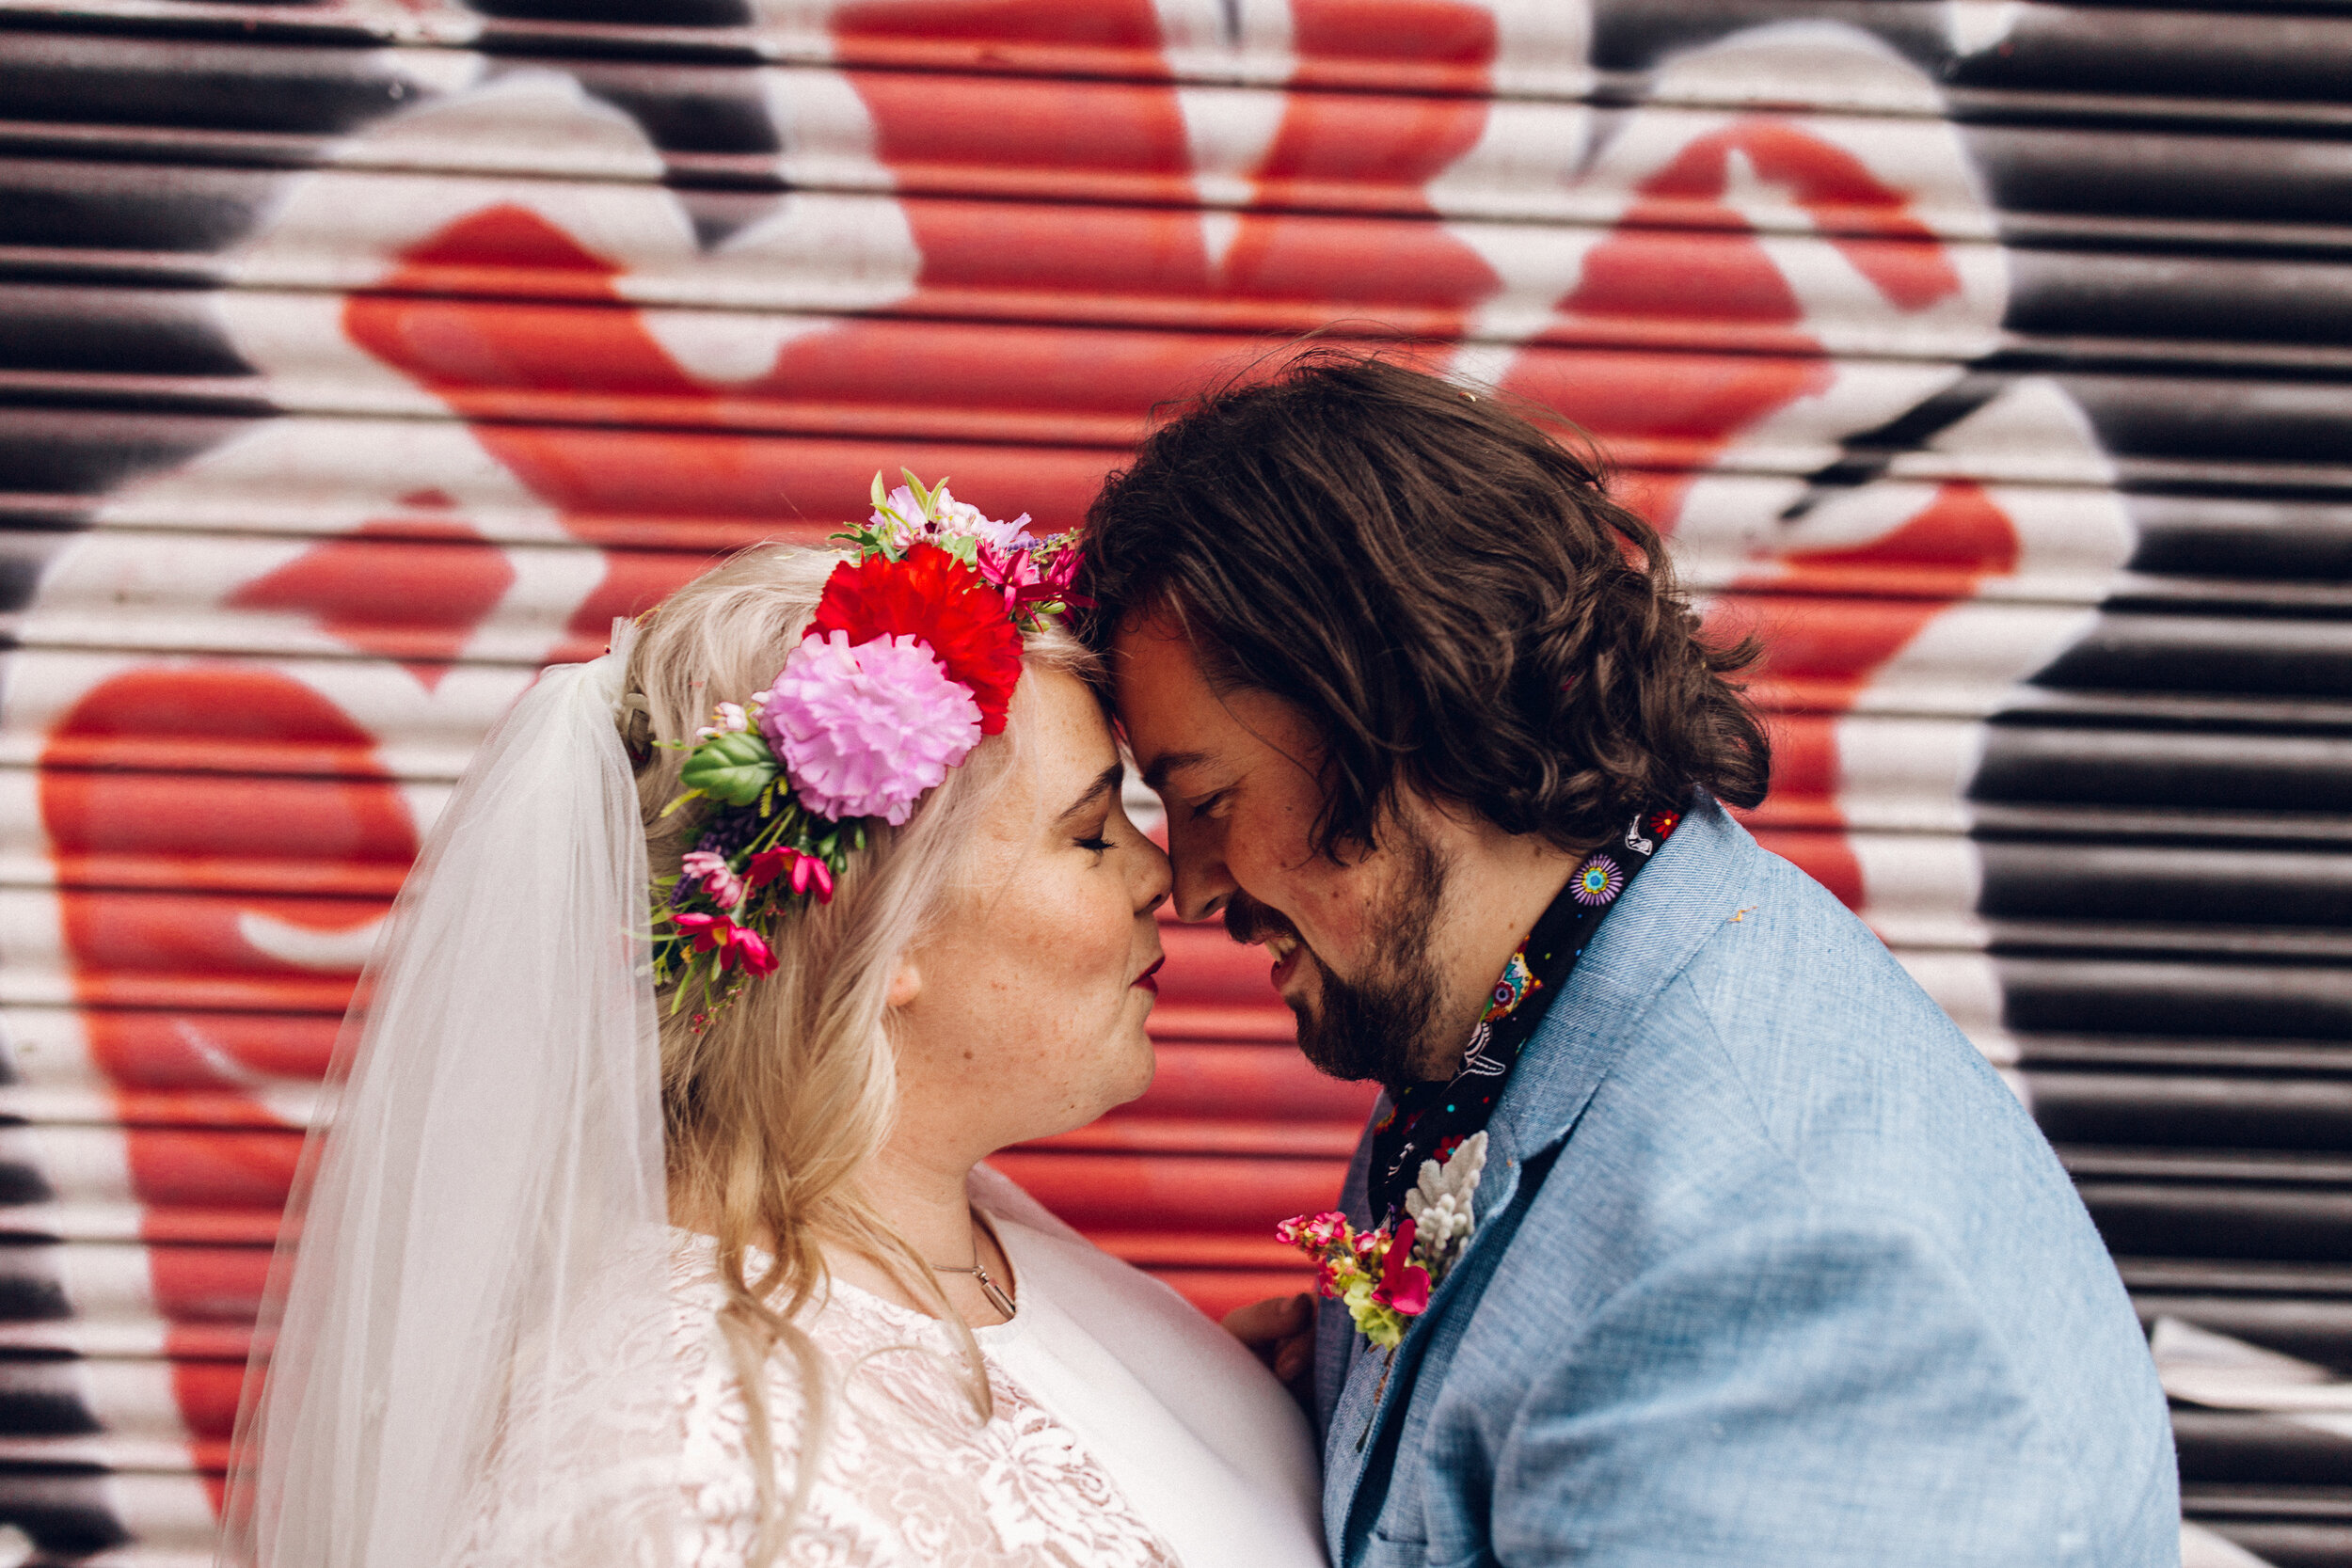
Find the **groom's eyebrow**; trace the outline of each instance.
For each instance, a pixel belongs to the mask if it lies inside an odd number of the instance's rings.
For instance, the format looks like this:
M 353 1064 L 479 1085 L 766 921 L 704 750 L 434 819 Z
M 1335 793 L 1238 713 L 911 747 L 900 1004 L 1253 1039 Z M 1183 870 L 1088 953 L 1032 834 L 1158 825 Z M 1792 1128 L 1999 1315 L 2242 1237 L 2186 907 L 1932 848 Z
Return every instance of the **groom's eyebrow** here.
M 1098 802 L 1118 791 L 1124 776 L 1124 763 L 1115 762 L 1098 776 L 1088 788 L 1057 820 L 1064 822 L 1083 815 Z
M 1210 760 L 1207 752 L 1199 751 L 1164 753 L 1155 757 L 1143 773 L 1143 782 L 1155 791 L 1164 790 L 1169 775 L 1176 771 L 1203 764 Z

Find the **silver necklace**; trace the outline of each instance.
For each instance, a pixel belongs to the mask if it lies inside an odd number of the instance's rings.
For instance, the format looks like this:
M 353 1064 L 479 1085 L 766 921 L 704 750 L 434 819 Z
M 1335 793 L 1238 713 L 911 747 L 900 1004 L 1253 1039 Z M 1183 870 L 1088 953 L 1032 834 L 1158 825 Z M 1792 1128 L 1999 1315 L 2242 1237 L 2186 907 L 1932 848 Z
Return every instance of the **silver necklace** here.
M 992 1307 L 1008 1322 L 1015 1318 L 1017 1311 L 1016 1304 L 993 1279 L 979 1260 L 976 1238 L 975 1264 L 968 1266 L 931 1265 L 935 1272 L 964 1275 L 974 1278 Z
M 991 1277 L 983 1266 L 977 1264 L 967 1267 L 932 1265 L 936 1272 L 965 1275 L 975 1278 L 992 1307 L 1000 1313 L 1005 1320 L 1011 1321 L 1016 1315 L 1016 1304 Z

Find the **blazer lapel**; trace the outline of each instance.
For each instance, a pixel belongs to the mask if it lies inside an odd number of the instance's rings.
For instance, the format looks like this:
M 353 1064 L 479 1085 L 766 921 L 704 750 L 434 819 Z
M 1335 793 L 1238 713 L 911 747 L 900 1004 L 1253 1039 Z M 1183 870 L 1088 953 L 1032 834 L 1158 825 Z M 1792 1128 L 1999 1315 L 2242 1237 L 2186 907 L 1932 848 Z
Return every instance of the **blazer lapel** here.
M 1325 1521 L 1333 1564 L 1345 1568 L 1353 1519 L 1374 1463 L 1401 1449 L 1386 1432 L 1408 1408 L 1419 1358 L 1449 1315 L 1476 1300 L 1516 1226 L 1495 1223 L 1510 1213 L 1531 1161 L 1546 1171 L 1557 1146 L 1568 1136 L 1621 1053 L 1631 1026 L 1731 911 L 1728 898 L 1744 882 L 1737 863 L 1760 853 L 1754 841 L 1712 799 L 1702 796 L 1599 930 L 1520 1058 L 1488 1124 L 1488 1154 L 1474 1206 L 1478 1223 L 1468 1247 L 1400 1346 L 1384 1389 L 1381 1373 L 1390 1357 L 1364 1343 L 1338 1304 L 1325 1302 L 1318 1331 L 1344 1334 L 1348 1349 L 1335 1367 L 1336 1401 L 1327 1405 Z M 1369 1132 L 1351 1166 L 1344 1205 L 1352 1222 L 1365 1223 Z
M 1629 1029 L 1725 921 L 1737 912 L 1733 895 L 1746 882 L 1746 865 L 1763 851 L 1712 798 L 1701 795 L 1678 828 L 1604 922 L 1515 1069 L 1489 1122 L 1488 1180 L 1499 1159 L 1509 1171 L 1568 1133 L 1621 1053 Z

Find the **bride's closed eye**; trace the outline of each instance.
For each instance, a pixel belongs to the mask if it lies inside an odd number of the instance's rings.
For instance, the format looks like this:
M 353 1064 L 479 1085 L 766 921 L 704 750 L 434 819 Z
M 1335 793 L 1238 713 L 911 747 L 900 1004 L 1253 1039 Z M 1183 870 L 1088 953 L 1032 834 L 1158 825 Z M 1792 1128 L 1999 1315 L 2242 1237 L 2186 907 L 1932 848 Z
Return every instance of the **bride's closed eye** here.
M 1112 811 L 1123 775 L 1123 768 L 1116 762 L 1095 779 L 1088 789 L 1062 815 L 1060 820 L 1072 833 L 1072 844 L 1099 856 L 1115 846 L 1109 834 Z

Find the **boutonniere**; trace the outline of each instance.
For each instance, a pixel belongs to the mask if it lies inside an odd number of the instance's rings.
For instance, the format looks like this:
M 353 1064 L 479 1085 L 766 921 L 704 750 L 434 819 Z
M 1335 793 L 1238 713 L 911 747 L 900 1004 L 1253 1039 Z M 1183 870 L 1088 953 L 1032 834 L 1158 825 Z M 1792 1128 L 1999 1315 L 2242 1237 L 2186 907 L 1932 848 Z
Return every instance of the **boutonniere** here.
M 1374 1347 L 1394 1350 L 1412 1320 L 1425 1310 L 1431 1293 L 1465 1251 L 1474 1227 L 1473 1201 L 1485 1161 L 1486 1134 L 1482 1131 L 1461 1141 L 1443 1160 L 1424 1160 L 1416 1187 L 1405 1196 L 1406 1215 L 1393 1227 L 1359 1231 L 1338 1212 L 1296 1216 L 1276 1227 L 1277 1240 L 1299 1248 L 1317 1263 L 1319 1294 L 1344 1303 L 1356 1327 Z

